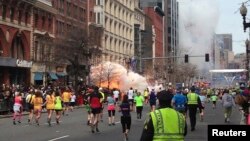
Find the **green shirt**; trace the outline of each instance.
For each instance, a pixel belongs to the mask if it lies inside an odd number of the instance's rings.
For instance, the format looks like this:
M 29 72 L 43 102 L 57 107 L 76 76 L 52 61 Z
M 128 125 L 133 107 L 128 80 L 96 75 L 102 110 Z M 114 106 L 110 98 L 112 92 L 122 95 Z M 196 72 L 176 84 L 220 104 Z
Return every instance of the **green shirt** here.
M 217 97 L 218 96 L 215 95 L 211 96 L 211 101 L 217 101 Z
M 143 96 L 139 95 L 141 96 L 136 96 L 134 99 L 135 104 L 136 102 L 136 107 L 139 106 L 143 106 L 144 99 Z

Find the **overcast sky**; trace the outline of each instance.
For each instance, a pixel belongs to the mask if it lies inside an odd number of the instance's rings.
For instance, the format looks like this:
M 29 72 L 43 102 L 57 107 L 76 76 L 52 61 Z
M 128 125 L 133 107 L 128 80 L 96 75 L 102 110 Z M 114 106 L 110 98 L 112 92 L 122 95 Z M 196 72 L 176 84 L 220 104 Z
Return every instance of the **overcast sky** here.
M 249 36 L 249 29 L 248 27 L 247 32 L 244 33 L 243 28 L 243 23 L 242 25 L 243 20 L 241 15 L 240 14 L 239 9 L 241 5 L 241 3 L 246 1 L 248 0 L 216 0 L 218 4 L 219 9 L 219 13 L 218 24 L 216 29 L 216 33 L 232 33 L 233 39 L 233 50 L 235 54 L 238 53 L 245 53 L 246 51 L 245 45 L 245 41 Z M 247 22 L 249 22 L 250 16 L 250 12 L 249 13 L 248 11 L 247 20 Z M 250 11 L 250 5 L 246 7 L 249 9 L 247 10 Z

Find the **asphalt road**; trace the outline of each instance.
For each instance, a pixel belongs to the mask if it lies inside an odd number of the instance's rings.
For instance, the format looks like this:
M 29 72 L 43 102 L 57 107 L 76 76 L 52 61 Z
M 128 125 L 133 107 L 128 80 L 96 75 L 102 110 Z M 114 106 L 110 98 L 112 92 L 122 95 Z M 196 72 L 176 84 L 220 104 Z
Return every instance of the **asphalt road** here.
M 80 108 L 76 109 L 67 116 L 64 116 L 61 118 L 60 125 L 55 124 L 54 116 L 53 114 L 52 127 L 49 127 L 46 122 L 47 114 L 45 113 L 42 114 L 42 118 L 40 120 L 40 126 L 33 124 L 31 125 L 27 124 L 27 116 L 23 116 L 22 123 L 15 125 L 12 124 L 12 118 L 0 118 L 0 141 L 64 141 L 114 141 L 123 141 L 122 128 L 120 122 L 120 113 L 116 112 L 116 125 L 112 126 L 108 126 L 107 109 L 104 110 L 104 121 L 100 123 L 100 133 L 91 133 L 89 128 L 86 124 L 87 120 L 87 116 L 86 112 L 84 108 Z M 197 121 L 196 130 L 193 132 L 190 131 L 189 118 L 187 118 L 188 129 L 188 133 L 186 137 L 185 136 L 185 141 L 207 141 L 207 124 L 224 124 L 223 109 L 218 101 L 218 105 L 216 109 L 212 109 L 211 103 L 207 103 L 205 113 L 205 118 L 203 122 L 199 121 L 198 114 L 197 117 Z M 136 113 L 132 111 L 132 122 L 131 131 L 129 134 L 129 141 L 139 141 L 141 134 L 145 118 L 149 110 L 149 106 L 144 106 L 143 115 L 143 119 L 140 120 L 136 119 Z M 239 124 L 240 116 L 236 107 L 232 114 L 231 124 Z

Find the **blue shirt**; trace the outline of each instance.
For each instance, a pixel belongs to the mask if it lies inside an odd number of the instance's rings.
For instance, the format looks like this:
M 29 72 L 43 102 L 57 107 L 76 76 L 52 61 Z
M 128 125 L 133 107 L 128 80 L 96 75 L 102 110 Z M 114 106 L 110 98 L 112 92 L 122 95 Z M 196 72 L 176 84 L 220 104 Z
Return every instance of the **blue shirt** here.
M 177 111 L 180 110 L 184 110 L 185 108 L 186 102 L 187 104 L 187 100 L 186 96 L 185 96 L 181 93 L 175 93 L 177 94 L 173 96 L 175 97 L 172 98 L 172 100 L 174 104 L 174 106 Z

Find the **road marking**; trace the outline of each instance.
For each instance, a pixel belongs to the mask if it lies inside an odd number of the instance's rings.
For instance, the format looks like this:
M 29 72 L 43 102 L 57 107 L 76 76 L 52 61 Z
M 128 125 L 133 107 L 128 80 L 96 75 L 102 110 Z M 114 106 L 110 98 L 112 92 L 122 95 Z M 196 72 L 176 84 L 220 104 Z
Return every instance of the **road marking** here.
M 60 139 L 69 137 L 69 135 L 65 135 L 67 136 L 64 136 L 56 138 L 49 140 L 47 141 L 55 141 Z
M 121 121 L 117 121 L 117 122 L 114 123 L 116 124 L 121 123 L 119 122 Z

